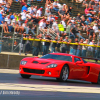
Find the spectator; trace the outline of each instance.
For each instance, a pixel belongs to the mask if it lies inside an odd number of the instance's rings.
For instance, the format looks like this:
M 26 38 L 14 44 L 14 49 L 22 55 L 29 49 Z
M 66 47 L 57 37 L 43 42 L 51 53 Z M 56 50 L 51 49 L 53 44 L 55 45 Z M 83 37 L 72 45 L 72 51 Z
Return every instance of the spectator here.
M 47 54 L 49 51 L 50 42 L 45 42 L 43 50 L 44 50 L 43 53 L 43 55 Z M 45 39 L 50 41 L 51 39 L 50 35 L 48 33 L 45 37 Z
M 61 52 L 64 53 L 70 52 L 69 51 L 69 50 L 67 46 L 67 44 L 62 44 L 61 47 Z M 63 41 L 64 42 L 70 42 L 68 41 L 68 37 L 67 35 Z
M 85 8 L 88 3 L 87 0 L 84 0 L 82 4 L 83 8 L 84 6 Z
M 27 55 L 31 50 L 31 44 L 29 40 L 27 40 L 25 46 L 25 55 Z
M 44 32 L 45 32 L 46 24 L 46 20 L 44 19 L 40 21 L 39 24 L 39 30 L 43 31 Z
M 67 43 L 68 43 L 67 46 L 67 53 L 69 54 L 71 50 L 71 45 L 70 44 L 72 41 L 72 39 L 69 39 Z
M 75 27 L 72 27 L 71 31 L 73 34 L 79 38 L 83 39 L 84 40 L 86 39 L 83 37 L 82 36 L 78 30 L 76 25 L 73 26 Z
M 60 16 L 64 15 L 66 11 L 65 10 L 63 7 L 62 10 L 58 11 L 59 16 Z
M 73 37 L 75 40 L 75 36 L 71 31 L 71 23 L 69 23 L 66 28 L 66 32 L 68 36 L 69 34 L 69 38 Z
M 66 25 L 65 20 L 64 18 L 61 22 L 64 27 L 65 29 L 66 27 Z
M 99 11 L 99 7 L 97 1 L 93 7 L 94 11 L 94 12 L 98 14 Z
M 93 29 L 95 33 L 95 35 L 98 34 L 99 30 L 98 32 L 98 28 L 97 24 L 98 23 L 94 24 Z
M 3 27 L 4 33 L 9 33 L 8 28 L 8 26 L 6 21 L 4 21 Z
M 19 29 L 19 25 L 20 24 L 16 23 L 15 28 L 15 34 L 18 34 L 19 32 L 19 31 L 20 27 Z
M 95 5 L 95 1 L 93 0 L 91 0 L 89 3 L 89 5 Z
M 51 16 L 51 14 L 50 10 L 46 10 L 45 12 L 45 16 L 47 16 L 47 18 L 50 14 Z
M 37 16 L 41 17 L 42 15 L 42 10 L 43 8 L 42 7 L 38 9 L 36 15 Z
M 90 29 L 88 31 L 89 39 L 92 40 L 92 36 L 94 41 L 95 37 L 95 34 L 92 26 L 90 26 Z
M 59 43 L 63 41 L 63 37 L 60 37 L 60 38 L 57 42 L 55 49 L 55 52 L 61 52 L 60 47 L 61 47 L 61 43 Z
M 28 22 L 28 26 L 25 27 L 26 33 L 27 34 L 29 34 L 29 29 L 35 37 L 35 35 L 36 35 L 34 31 L 34 30 L 36 26 L 34 26 L 33 21 L 34 20 L 32 20 Z
M 22 14 L 21 12 L 21 20 L 25 21 L 26 19 L 26 10 L 23 10 Z
M 5 19 L 4 14 L 1 16 L 0 17 L 0 25 L 3 25 Z
M 74 45 L 73 46 L 73 55 L 76 55 L 77 51 L 77 49 L 78 45 Z M 75 43 L 77 44 L 78 42 L 78 38 L 75 38 Z
M 93 48 L 94 47 L 90 46 L 88 48 L 88 57 L 93 57 Z M 94 40 L 90 41 L 89 45 L 93 45 L 94 44 Z
M 55 52 L 55 48 L 57 44 L 58 43 L 51 43 L 51 53 Z M 58 36 L 56 36 L 54 40 L 54 41 L 58 41 Z
M 80 21 L 81 20 L 80 13 L 78 13 L 76 19 L 76 20 Z
M 82 57 L 86 57 L 87 47 L 88 46 L 82 46 Z M 87 43 L 89 42 L 87 38 L 83 43 L 84 44 L 89 44 Z
M 41 45 L 41 41 L 34 41 L 33 44 L 33 56 L 38 56 L 40 49 Z M 42 39 L 42 35 L 40 34 L 38 35 L 37 35 L 35 39 Z
M 31 6 L 28 10 L 30 15 L 31 13 L 32 15 L 35 14 L 33 6 Z
M 57 1 L 55 0 L 53 3 L 53 8 L 57 13 L 59 9 L 58 8 Z
M 21 11 L 23 12 L 24 11 L 28 11 L 27 5 L 26 5 L 24 6 L 23 6 Z
M 80 45 L 80 43 L 83 43 L 83 39 L 82 38 L 79 42 L 79 45 L 78 45 L 76 54 L 77 56 L 81 56 L 82 52 L 82 45 Z

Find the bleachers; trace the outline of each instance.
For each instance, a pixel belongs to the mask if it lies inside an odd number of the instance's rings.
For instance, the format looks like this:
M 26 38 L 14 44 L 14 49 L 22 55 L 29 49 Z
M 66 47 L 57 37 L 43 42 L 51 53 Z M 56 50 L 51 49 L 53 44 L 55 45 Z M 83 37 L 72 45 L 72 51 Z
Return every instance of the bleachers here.
M 21 8 L 22 8 L 20 3 L 18 2 L 13 1 L 10 8 L 11 10 L 11 12 L 20 13 L 21 12 Z
M 72 17 L 75 16 L 77 16 L 78 13 L 83 14 L 84 14 L 84 8 L 82 7 L 82 3 L 77 3 L 73 0 L 60 0 L 58 1 L 62 4 L 66 3 L 68 6 L 72 6 L 73 7 L 72 12 Z M 22 6 L 21 5 L 19 2 L 14 2 L 13 0 L 11 7 L 10 6 L 11 12 L 13 12 L 20 13 L 21 11 Z M 45 2 L 47 1 L 43 0 L 43 2 L 32 1 L 31 4 L 32 5 L 36 5 L 39 7 L 37 8 L 43 7 L 43 14 L 44 16 L 45 6 Z M 58 21 L 59 23 L 61 19 L 57 12 L 54 11 L 54 13 L 57 17 L 58 15 Z M 82 34 L 84 38 L 86 35 L 86 34 Z M 85 33 L 87 32 L 83 32 L 81 33 Z M 30 32 L 29 31 L 29 33 L 30 33 Z M 12 34 L 12 33 L 11 32 L 11 34 Z M 8 35 L 8 34 L 7 33 L 7 35 Z M 20 36 L 20 35 L 19 34 L 19 36 Z

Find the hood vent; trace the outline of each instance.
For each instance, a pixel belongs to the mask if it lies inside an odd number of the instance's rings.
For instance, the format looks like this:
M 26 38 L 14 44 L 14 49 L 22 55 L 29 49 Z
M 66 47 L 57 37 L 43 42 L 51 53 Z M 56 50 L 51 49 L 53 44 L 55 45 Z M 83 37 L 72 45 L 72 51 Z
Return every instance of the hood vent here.
M 41 64 L 46 64 L 50 62 L 48 62 L 41 62 Z
M 37 61 L 33 61 L 33 63 L 40 63 Z
M 37 63 L 42 64 L 46 64 L 50 62 L 43 62 L 33 61 L 33 63 L 39 64 Z

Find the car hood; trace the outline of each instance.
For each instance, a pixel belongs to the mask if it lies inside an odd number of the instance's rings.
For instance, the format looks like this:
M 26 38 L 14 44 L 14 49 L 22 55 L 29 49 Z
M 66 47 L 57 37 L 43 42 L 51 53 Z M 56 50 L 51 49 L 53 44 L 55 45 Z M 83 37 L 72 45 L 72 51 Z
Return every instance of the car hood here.
M 51 64 L 57 64 L 58 65 L 63 63 L 64 62 L 66 61 L 57 60 L 51 59 L 44 59 L 40 58 L 36 58 L 32 60 L 31 58 L 31 61 L 27 63 L 24 67 L 33 68 L 41 69 L 42 67 L 42 69 L 47 68 L 45 67 Z
M 64 62 L 66 61 L 57 60 L 48 58 L 48 59 L 39 58 L 35 58 L 32 62 L 32 63 L 45 64 L 56 63 L 56 64 L 60 62 Z

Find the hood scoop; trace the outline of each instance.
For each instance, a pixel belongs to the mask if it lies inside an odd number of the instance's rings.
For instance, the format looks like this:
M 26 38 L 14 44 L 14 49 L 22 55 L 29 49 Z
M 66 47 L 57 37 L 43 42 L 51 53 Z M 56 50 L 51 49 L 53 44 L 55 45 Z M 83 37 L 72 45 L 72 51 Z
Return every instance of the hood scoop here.
M 50 62 L 43 62 L 33 61 L 33 63 L 38 64 L 46 64 Z
M 33 63 L 40 63 L 37 61 L 33 61 Z

